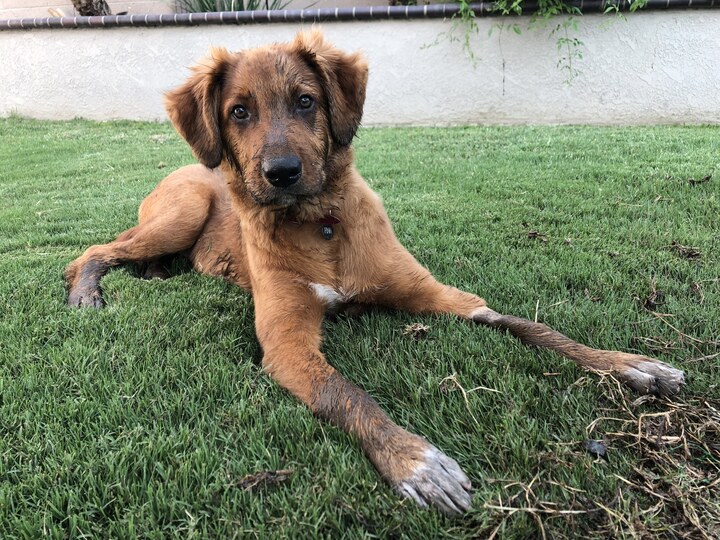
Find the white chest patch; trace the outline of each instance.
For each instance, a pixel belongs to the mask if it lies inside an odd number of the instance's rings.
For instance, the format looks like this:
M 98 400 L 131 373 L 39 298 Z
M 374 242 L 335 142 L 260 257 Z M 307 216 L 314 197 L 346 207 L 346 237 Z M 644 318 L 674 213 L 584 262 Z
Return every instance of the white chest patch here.
M 338 306 L 338 304 L 349 301 L 348 300 L 347 296 L 326 285 L 314 283 L 311 283 L 310 286 L 318 298 L 325 303 L 328 309 L 332 309 Z

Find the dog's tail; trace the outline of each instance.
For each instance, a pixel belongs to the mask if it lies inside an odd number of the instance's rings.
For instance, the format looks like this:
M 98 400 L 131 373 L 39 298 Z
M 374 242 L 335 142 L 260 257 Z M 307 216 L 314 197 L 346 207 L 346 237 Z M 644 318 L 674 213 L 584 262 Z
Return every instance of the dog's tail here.
M 506 330 L 526 344 L 550 349 L 574 361 L 583 367 L 590 370 L 610 373 L 639 392 L 665 396 L 677 393 L 684 382 L 683 372 L 655 359 L 640 355 L 596 349 L 578 343 L 543 324 L 510 315 L 499 314 L 486 306 L 476 310 L 471 317 L 474 322 L 502 330 Z

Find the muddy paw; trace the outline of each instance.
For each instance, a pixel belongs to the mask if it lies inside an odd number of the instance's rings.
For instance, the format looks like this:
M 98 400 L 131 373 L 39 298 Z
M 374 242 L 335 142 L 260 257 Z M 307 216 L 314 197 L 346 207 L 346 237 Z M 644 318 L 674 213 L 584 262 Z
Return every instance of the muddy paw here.
M 89 307 L 98 309 L 104 307 L 105 303 L 102 297 L 102 292 L 98 289 L 92 289 L 76 288 L 69 292 L 67 303 L 70 307 L 82 308 Z
M 618 373 L 618 378 L 629 385 L 638 392 L 660 396 L 669 396 L 677 393 L 684 382 L 684 373 L 663 362 L 639 355 L 628 355 L 624 362 L 625 366 L 622 371 Z
M 446 515 L 453 515 L 466 512 L 470 507 L 472 502 L 471 489 L 471 482 L 455 461 L 444 454 L 432 445 L 424 453 L 424 460 L 417 465 L 413 473 L 395 486 L 396 492 L 403 497 L 413 499 L 420 507 L 435 506 Z

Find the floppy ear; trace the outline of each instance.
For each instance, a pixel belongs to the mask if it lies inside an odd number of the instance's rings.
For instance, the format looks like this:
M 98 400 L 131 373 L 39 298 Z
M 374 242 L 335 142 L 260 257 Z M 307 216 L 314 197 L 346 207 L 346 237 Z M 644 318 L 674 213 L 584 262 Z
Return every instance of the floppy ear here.
M 339 50 L 326 41 L 319 29 L 308 33 L 298 33 L 293 44 L 298 53 L 319 73 L 326 92 L 328 101 L 331 133 L 336 143 L 345 147 L 350 144 L 360 124 L 365 99 L 368 74 L 368 62 L 360 52 L 349 54 Z
M 208 57 L 192 68 L 193 74 L 182 86 L 165 94 L 165 103 L 168 114 L 175 128 L 189 144 L 194 154 L 202 164 L 210 168 L 218 167 L 223 157 L 223 147 L 219 120 L 220 92 L 231 58 L 230 52 L 223 48 L 213 48 Z

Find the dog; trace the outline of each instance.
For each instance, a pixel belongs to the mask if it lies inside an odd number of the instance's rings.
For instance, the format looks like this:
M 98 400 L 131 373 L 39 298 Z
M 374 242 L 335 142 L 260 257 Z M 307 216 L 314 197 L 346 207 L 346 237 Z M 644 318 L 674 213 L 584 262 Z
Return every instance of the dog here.
M 146 276 L 167 277 L 162 263 L 168 256 L 185 255 L 198 272 L 225 278 L 253 294 L 256 333 L 263 352 L 262 367 L 275 381 L 305 403 L 317 415 L 356 437 L 379 473 L 400 496 L 453 515 L 471 508 L 471 481 L 457 463 L 423 438 L 396 425 L 367 393 L 344 378 L 326 360 L 321 350 L 321 323 L 326 313 L 369 306 L 380 306 L 416 313 L 447 313 L 475 323 L 508 331 L 527 344 L 552 349 L 590 370 L 608 372 L 640 392 L 666 396 L 677 392 L 685 379 L 682 372 L 662 362 L 640 355 L 594 349 L 580 344 L 542 324 L 495 312 L 482 298 L 436 281 L 397 240 L 381 201 L 355 169 L 352 142 L 362 119 L 369 65 L 361 52 L 346 53 L 329 44 L 319 30 L 297 34 L 293 41 L 233 53 L 214 47 L 182 86 L 166 94 L 166 108 L 173 124 L 201 163 L 184 167 L 167 176 L 140 205 L 138 225 L 120 234 L 114 242 L 93 246 L 67 267 L 65 275 L 69 306 L 98 308 L 104 306 L 100 281 L 110 268 L 126 263 L 146 264 Z

